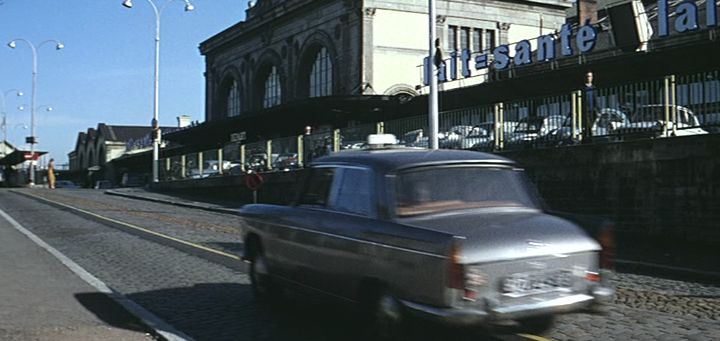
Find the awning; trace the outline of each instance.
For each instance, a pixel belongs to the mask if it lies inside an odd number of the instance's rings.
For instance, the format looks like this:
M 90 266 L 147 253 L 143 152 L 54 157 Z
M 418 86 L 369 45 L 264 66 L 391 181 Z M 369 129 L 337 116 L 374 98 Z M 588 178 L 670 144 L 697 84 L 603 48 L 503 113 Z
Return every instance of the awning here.
M 236 117 L 214 120 L 162 135 L 164 139 L 184 145 L 191 145 L 207 149 L 222 147 L 229 140 L 232 133 L 246 132 L 247 142 L 302 134 L 304 126 L 314 126 L 327 125 L 345 127 L 349 121 L 368 122 L 375 122 L 395 116 L 399 108 L 399 101 L 397 97 L 389 96 L 333 96 L 306 99 L 289 103 L 266 109 L 253 112 Z
M 47 154 L 47 152 L 41 151 L 34 151 L 34 158 L 30 151 L 16 150 L 4 157 L 5 158 L 0 159 L 0 165 L 9 166 L 13 166 L 24 162 L 32 159 L 37 160 L 41 156 Z

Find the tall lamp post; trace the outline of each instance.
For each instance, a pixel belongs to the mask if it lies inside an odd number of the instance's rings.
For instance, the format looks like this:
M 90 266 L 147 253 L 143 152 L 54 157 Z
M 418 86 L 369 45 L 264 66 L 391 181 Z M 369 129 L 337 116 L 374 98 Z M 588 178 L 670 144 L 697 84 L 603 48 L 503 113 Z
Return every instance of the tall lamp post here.
M 429 147 L 432 149 L 438 149 L 438 128 L 439 124 L 438 111 L 438 83 L 437 70 L 442 62 L 439 55 L 440 49 L 437 38 L 436 17 L 436 4 L 435 0 L 428 0 L 429 12 L 429 52 L 430 62 L 428 66 L 430 78 L 430 92 L 428 98 L 429 132 Z
M 166 6 L 175 0 L 167 0 L 159 9 L 153 0 L 147 0 L 153 9 L 156 19 L 155 42 L 154 82 L 153 118 L 151 122 L 153 133 L 153 149 L 152 172 L 152 178 L 153 182 L 159 182 L 159 148 L 161 140 L 161 132 L 159 126 L 159 72 L 160 50 L 160 22 L 161 16 Z M 193 4 L 188 0 L 183 0 L 185 4 L 184 9 L 187 12 L 194 10 Z M 132 0 L 124 0 L 122 5 L 127 8 L 132 8 L 133 4 Z
M 32 54 L 32 80 L 31 103 L 31 135 L 29 139 L 30 141 L 32 159 L 34 159 L 34 146 L 37 142 L 37 139 L 35 135 L 35 108 L 37 81 L 37 49 L 48 43 L 55 43 L 56 50 L 64 49 L 64 45 L 55 39 L 46 40 L 37 45 L 37 47 L 31 42 L 25 39 L 19 38 L 13 40 L 8 43 L 8 46 L 13 49 L 16 48 L 16 42 L 20 41 L 26 43 L 31 48 Z M 35 160 L 31 160 L 30 167 L 30 173 L 29 175 L 30 185 L 34 185 L 35 179 Z
M 0 106 L 2 115 L 3 138 L 3 149 L 2 153 L 4 157 L 7 154 L 5 143 L 7 143 L 7 120 L 6 116 L 7 114 L 5 110 L 6 100 L 7 95 L 11 93 L 15 92 L 16 96 L 22 96 L 23 94 L 22 92 L 16 89 L 11 89 L 3 92 L 2 101 L 2 106 Z

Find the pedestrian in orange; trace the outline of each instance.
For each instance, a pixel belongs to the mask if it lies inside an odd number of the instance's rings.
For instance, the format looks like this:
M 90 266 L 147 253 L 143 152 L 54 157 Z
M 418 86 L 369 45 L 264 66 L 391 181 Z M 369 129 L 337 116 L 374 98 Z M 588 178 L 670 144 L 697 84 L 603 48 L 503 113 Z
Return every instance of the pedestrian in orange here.
M 56 180 L 55 173 L 54 159 L 50 159 L 48 166 L 47 172 L 48 172 L 47 176 L 49 188 L 51 189 L 55 189 L 55 184 Z

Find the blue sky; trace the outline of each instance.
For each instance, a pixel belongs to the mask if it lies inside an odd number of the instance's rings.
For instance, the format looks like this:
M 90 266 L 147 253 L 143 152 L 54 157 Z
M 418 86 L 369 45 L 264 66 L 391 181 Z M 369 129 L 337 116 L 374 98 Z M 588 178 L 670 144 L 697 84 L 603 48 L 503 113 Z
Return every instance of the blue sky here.
M 132 10 L 121 6 L 122 0 L 0 0 L 0 92 L 19 88 L 25 95 L 19 98 L 10 94 L 6 97 L 8 140 L 17 146 L 26 147 L 23 136 L 29 136 L 30 117 L 32 56 L 30 47 L 20 41 L 14 50 L 6 46 L 8 42 L 17 38 L 23 38 L 37 45 L 48 39 L 57 39 L 65 45 L 64 49 L 56 51 L 53 44 L 46 44 L 38 49 L 38 80 L 36 106 L 47 105 L 54 107 L 52 112 L 40 110 L 35 113 L 36 131 L 39 142 L 37 149 L 46 151 L 59 163 L 67 163 L 67 154 L 73 150 L 78 133 L 101 122 L 118 125 L 150 125 L 152 113 L 155 14 L 147 0 L 135 0 Z M 160 125 L 175 126 L 177 115 L 188 114 L 195 120 L 204 121 L 204 57 L 200 55 L 198 48 L 199 43 L 244 19 L 247 1 L 235 0 L 192 0 L 196 10 L 184 13 L 183 0 L 175 0 L 166 7 L 161 18 L 160 107 Z M 154 0 L 159 7 L 168 0 Z M 25 111 L 17 111 L 19 105 L 25 105 Z

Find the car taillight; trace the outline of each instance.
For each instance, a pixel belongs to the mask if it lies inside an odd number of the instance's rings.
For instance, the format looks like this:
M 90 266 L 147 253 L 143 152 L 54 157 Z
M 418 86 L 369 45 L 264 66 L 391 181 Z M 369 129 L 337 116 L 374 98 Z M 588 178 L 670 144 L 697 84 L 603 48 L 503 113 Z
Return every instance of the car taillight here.
M 585 276 L 586 280 L 593 282 L 600 282 L 601 278 L 600 274 L 596 272 L 586 271 L 586 272 Z
M 455 289 L 464 289 L 464 284 L 465 278 L 464 267 L 461 263 L 460 246 L 455 245 L 450 249 L 448 280 L 448 287 Z
M 614 230 L 613 225 L 608 223 L 601 228 L 597 238 L 602 248 L 600 255 L 600 268 L 604 269 L 608 269 L 612 270 L 614 268 L 615 246 L 615 241 Z

